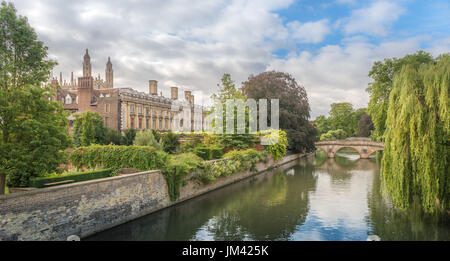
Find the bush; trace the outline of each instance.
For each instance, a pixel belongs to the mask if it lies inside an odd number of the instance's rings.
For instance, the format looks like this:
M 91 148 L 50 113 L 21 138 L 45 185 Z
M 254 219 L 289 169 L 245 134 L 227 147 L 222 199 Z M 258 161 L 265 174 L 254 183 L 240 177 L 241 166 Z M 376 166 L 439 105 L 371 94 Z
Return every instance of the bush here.
M 133 143 L 137 133 L 135 129 L 128 129 L 124 131 L 124 136 L 122 138 L 121 145 L 129 145 L 127 146 L 133 145 Z
M 171 201 L 175 201 L 179 196 L 179 189 L 183 180 L 187 175 L 198 168 L 202 165 L 202 159 L 194 154 L 190 153 L 185 153 L 181 154 L 175 155 L 170 155 L 168 163 L 164 169 L 162 170 L 163 174 L 166 179 L 168 186 L 168 190 Z
M 104 144 L 106 145 L 110 144 L 117 145 L 121 145 L 122 140 L 122 136 L 121 132 L 107 128 L 106 129 L 106 135 Z
M 267 152 L 271 154 L 274 160 L 277 160 L 283 158 L 286 153 L 288 142 L 286 134 L 287 133 L 282 130 L 270 130 L 264 136 L 265 139 L 267 139 L 270 145 L 265 145 L 264 147 Z
M 203 146 L 199 146 L 194 149 L 194 153 L 198 156 L 205 160 L 207 160 L 218 159 L 222 157 L 223 153 L 223 149 L 217 146 L 209 146 L 207 147 Z
M 134 145 L 143 146 L 151 146 L 157 149 L 158 150 L 162 150 L 162 146 L 161 145 L 156 139 L 154 135 L 152 130 L 146 130 L 137 133 L 133 143 Z
M 213 182 L 218 178 L 222 176 L 227 177 L 238 172 L 248 170 L 254 171 L 255 169 L 256 163 L 266 158 L 266 152 L 259 152 L 253 149 L 248 149 L 246 150 L 234 150 L 227 153 L 223 156 L 223 160 L 204 162 L 203 166 L 203 171 L 197 173 L 197 177 L 200 182 L 207 184 Z
M 253 134 L 217 134 L 213 136 L 213 138 L 217 143 L 220 147 L 222 147 L 227 150 L 239 149 L 240 150 L 250 148 L 255 146 L 258 142 L 258 136 Z
M 88 147 L 82 147 L 74 149 L 70 155 L 70 159 L 73 165 L 79 169 L 83 167 L 94 168 L 98 167 L 111 168 L 116 171 L 122 168 L 136 168 L 141 171 L 148 170 L 160 169 L 164 168 L 168 160 L 168 156 L 165 152 L 159 151 L 152 147 L 144 146 L 128 146 L 106 145 L 92 145 Z
M 172 154 L 176 153 L 178 149 L 180 144 L 178 135 L 172 132 L 169 132 L 162 136 L 161 140 L 161 144 L 164 151 L 168 153 Z
M 90 171 L 84 172 L 64 174 L 63 175 L 59 174 L 54 174 L 49 176 L 33 178 L 30 179 L 30 183 L 31 187 L 41 188 L 44 187 L 49 187 L 43 184 L 51 183 L 68 180 L 74 180 L 74 182 L 86 181 L 89 180 L 109 177 L 114 175 L 112 169 L 104 169 L 102 170 Z

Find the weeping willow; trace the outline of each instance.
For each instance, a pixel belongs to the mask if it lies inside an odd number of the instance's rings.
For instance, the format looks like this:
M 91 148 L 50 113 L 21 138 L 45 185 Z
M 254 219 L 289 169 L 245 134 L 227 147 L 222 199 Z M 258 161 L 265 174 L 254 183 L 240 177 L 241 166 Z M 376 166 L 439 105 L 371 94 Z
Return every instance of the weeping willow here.
M 382 170 L 383 192 L 389 196 L 396 207 L 402 209 L 406 209 L 417 199 L 425 212 L 432 213 L 442 209 L 449 209 L 450 190 L 449 165 L 450 123 L 449 106 L 450 56 L 445 55 L 438 58 L 436 64 L 424 65 L 417 69 L 411 66 L 405 65 L 394 80 L 393 88 L 390 94 L 386 123 L 385 142 L 385 148 L 382 161 Z

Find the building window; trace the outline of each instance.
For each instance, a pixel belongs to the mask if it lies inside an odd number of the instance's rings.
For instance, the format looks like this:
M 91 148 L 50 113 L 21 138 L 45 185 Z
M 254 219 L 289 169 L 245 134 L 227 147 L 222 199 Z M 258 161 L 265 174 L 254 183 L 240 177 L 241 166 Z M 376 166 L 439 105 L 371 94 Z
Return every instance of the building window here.
M 149 115 L 150 114 L 150 110 L 147 106 L 146 108 L 146 115 Z
M 147 129 L 151 128 L 149 126 L 149 119 L 146 119 L 146 129 Z
M 160 119 L 159 122 L 159 129 L 162 129 L 162 119 Z
M 105 117 L 105 126 L 108 126 L 109 122 L 109 118 L 107 117 Z
M 131 127 L 133 130 L 135 126 L 134 122 L 134 118 L 131 118 L 130 124 L 131 122 Z
M 152 128 L 155 129 L 156 129 L 156 119 L 153 119 L 153 123 Z
M 133 114 L 135 112 L 135 108 L 134 105 L 132 105 L 130 106 L 130 110 Z
M 165 119 L 165 128 L 167 131 L 168 127 L 168 119 Z
M 110 112 L 110 104 L 105 104 L 105 112 L 108 113 Z
M 137 121 L 139 121 L 139 125 L 138 125 L 140 130 L 141 128 L 142 130 L 142 118 L 138 118 L 140 119 Z
M 136 107 L 138 108 L 138 113 L 140 113 L 141 115 L 142 111 L 142 107 L 140 106 Z

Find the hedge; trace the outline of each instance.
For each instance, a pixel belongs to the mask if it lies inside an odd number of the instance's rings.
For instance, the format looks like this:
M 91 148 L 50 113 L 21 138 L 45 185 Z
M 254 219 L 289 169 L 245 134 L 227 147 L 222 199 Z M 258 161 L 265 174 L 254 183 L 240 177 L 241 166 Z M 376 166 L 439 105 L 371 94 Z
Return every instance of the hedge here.
M 194 149 L 194 153 L 198 156 L 205 160 L 207 160 L 218 159 L 222 157 L 223 153 L 223 149 L 219 147 L 215 146 L 209 146 L 207 147 L 203 146 L 199 146 Z
M 49 176 L 43 177 L 31 178 L 30 181 L 31 187 L 41 188 L 44 187 L 50 187 L 43 184 L 52 183 L 68 180 L 75 180 L 70 183 L 96 179 L 109 177 L 113 175 L 112 169 L 104 169 L 102 170 L 90 171 L 84 172 L 64 174 L 62 175 L 56 174 Z M 63 183 L 66 184 L 68 183 Z M 50 185 L 53 186 L 55 185 Z
M 99 145 L 92 145 L 87 147 L 80 147 L 73 150 L 70 156 L 70 159 L 73 165 L 79 169 L 83 167 L 94 168 L 98 167 L 105 168 L 112 168 L 115 172 L 121 168 L 136 168 L 141 171 L 149 170 L 162 169 L 164 168 L 168 161 L 168 154 L 149 146 L 135 146 Z

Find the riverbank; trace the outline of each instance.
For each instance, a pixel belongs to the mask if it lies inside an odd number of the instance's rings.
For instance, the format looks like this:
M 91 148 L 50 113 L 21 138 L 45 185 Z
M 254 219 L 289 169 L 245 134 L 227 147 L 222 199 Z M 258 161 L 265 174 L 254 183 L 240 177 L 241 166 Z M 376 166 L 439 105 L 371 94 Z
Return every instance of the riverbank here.
M 160 170 L 149 171 L 71 184 L 0 196 L 0 240 L 65 240 L 70 235 L 77 235 L 83 238 L 154 212 L 171 206 L 258 174 L 265 171 L 306 156 L 305 154 L 288 155 L 277 161 L 270 158 L 265 162 L 257 163 L 254 171 L 243 171 L 227 177 L 222 177 L 212 184 L 202 185 L 195 181 L 191 175 L 184 180 L 185 185 L 180 188 L 180 196 L 175 202 L 170 201 L 166 182 Z

